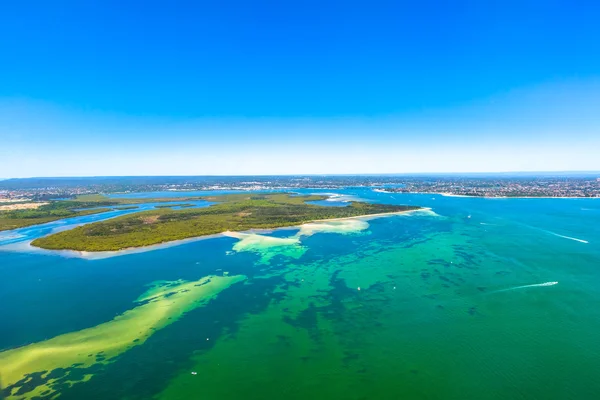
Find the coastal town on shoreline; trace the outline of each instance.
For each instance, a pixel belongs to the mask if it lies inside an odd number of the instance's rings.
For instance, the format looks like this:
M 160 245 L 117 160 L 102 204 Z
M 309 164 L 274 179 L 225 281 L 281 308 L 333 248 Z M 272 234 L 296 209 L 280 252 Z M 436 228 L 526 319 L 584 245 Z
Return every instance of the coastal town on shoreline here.
M 77 196 L 101 193 L 123 193 L 173 191 L 225 190 L 248 191 L 274 190 L 291 191 L 298 189 L 337 189 L 351 187 L 367 187 L 380 192 L 399 193 L 425 193 L 477 197 L 600 198 L 600 174 L 586 173 L 587 174 L 554 175 L 547 174 L 536 176 L 522 175 L 514 176 L 492 175 L 485 176 L 435 175 L 375 175 L 303 176 L 201 177 L 119 177 L 95 178 L 41 178 L 11 179 L 0 181 L 0 211 L 21 210 L 34 208 L 54 199 L 73 198 Z
M 411 178 L 405 179 L 402 187 L 382 188 L 380 191 L 398 193 L 432 193 L 453 196 L 483 197 L 542 198 L 600 198 L 600 177 L 587 176 L 577 177 L 515 177 L 511 178 L 493 177 L 480 178 L 438 177 L 433 179 Z

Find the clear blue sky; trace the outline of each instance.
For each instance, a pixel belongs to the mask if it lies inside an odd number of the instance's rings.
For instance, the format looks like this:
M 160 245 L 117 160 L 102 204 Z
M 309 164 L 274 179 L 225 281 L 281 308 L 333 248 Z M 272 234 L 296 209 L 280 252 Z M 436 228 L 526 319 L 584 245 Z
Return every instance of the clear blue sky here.
M 0 12 L 0 177 L 97 175 L 250 174 L 305 173 L 373 173 L 547 170 L 600 170 L 600 5 L 593 1 L 187 1 L 22 1 L 4 2 Z

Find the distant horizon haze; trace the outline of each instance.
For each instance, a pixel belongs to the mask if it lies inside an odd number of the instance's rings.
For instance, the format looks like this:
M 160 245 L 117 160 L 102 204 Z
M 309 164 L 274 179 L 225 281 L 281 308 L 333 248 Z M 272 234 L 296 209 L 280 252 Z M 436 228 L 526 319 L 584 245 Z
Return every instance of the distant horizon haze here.
M 324 173 L 304 174 L 300 173 L 294 174 L 258 174 L 246 175 L 242 174 L 230 175 L 124 175 L 68 176 L 42 176 L 20 177 L 0 177 L 0 181 L 15 180 L 33 180 L 37 179 L 41 180 L 62 179 L 108 179 L 113 178 L 117 179 L 134 178 L 206 178 L 233 177 L 317 177 L 321 176 L 326 177 L 344 176 L 351 177 L 355 176 L 388 177 L 407 177 L 430 176 L 486 177 L 559 177 L 580 176 L 591 177 L 600 176 L 600 170 L 596 171 L 502 171 L 494 172 L 490 171 L 480 172 L 424 172 L 402 173 Z

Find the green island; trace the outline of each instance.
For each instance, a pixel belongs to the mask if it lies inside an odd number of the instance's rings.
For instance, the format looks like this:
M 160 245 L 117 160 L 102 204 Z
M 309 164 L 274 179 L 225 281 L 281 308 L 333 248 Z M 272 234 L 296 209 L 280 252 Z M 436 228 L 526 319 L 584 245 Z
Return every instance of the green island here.
M 31 245 L 46 249 L 88 251 L 113 251 L 220 233 L 228 231 L 244 231 L 252 229 L 266 229 L 300 225 L 311 221 L 404 212 L 421 209 L 415 206 L 376 204 L 361 202 L 351 202 L 347 207 L 324 206 L 309 204 L 305 202 L 327 199 L 324 195 L 296 196 L 285 193 L 255 194 L 243 194 L 202 197 L 201 199 L 217 203 L 205 208 L 182 209 L 160 208 L 122 216 L 108 220 L 89 224 L 34 240 Z M 102 203 L 107 199 L 100 196 L 93 199 Z

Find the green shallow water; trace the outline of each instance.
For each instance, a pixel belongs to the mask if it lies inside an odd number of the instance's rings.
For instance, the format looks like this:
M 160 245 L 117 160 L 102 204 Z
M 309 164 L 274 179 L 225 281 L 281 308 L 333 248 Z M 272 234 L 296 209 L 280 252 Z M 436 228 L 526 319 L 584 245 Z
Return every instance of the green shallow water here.
M 432 207 L 434 212 L 376 219 L 352 229 L 318 230 L 302 236 L 294 229 L 276 231 L 268 236 L 284 240 L 252 238 L 249 245 L 230 237 L 192 243 L 156 251 L 93 261 L 24 253 L 0 252 L 0 350 L 21 346 L 38 346 L 60 336 L 68 338 L 145 307 L 139 300 L 153 282 L 158 288 L 166 282 L 192 282 L 219 275 L 244 276 L 204 301 L 190 301 L 185 310 L 169 309 L 176 317 L 107 361 L 100 350 L 92 355 L 100 361 L 28 373 L 18 388 L 4 389 L 9 398 L 35 398 L 43 385 L 50 385 L 61 399 L 268 399 L 272 398 L 411 399 L 596 399 L 600 390 L 600 343 L 597 339 L 600 326 L 600 200 L 494 200 L 451 198 L 427 195 L 392 195 L 350 188 L 341 193 L 383 202 L 421 204 Z M 0 374 L 8 368 L 0 364 Z

